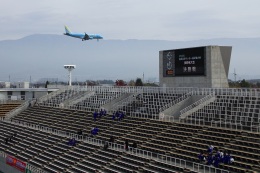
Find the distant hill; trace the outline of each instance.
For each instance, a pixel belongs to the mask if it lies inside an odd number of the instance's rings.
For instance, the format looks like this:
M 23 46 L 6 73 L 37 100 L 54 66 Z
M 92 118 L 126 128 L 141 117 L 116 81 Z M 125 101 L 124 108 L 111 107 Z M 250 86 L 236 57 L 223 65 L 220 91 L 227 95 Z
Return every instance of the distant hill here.
M 236 68 L 237 77 L 246 79 L 255 78 L 260 78 L 260 70 L 259 66 L 260 58 L 260 38 L 234 38 L 216 39 L 189 41 L 174 41 L 152 40 L 113 40 L 87 41 L 83 42 L 79 39 L 72 38 L 61 35 L 31 35 L 18 40 L 12 40 L 0 41 L 0 81 L 8 80 L 10 74 L 11 80 L 29 80 L 30 76 L 35 80 L 42 78 L 58 78 L 62 81 L 68 77 L 63 65 L 68 64 L 74 64 L 78 66 L 73 72 L 74 80 L 85 80 L 119 79 L 130 80 L 145 75 L 145 80 L 158 80 L 159 68 L 159 50 L 211 45 L 233 46 L 230 70 L 231 79 L 234 68 Z

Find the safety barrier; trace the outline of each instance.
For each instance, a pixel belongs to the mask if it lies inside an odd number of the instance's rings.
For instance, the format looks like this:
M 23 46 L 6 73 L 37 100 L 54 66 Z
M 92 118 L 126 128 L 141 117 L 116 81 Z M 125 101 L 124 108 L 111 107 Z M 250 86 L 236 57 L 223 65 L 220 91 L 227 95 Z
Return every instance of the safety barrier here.
M 234 122 L 227 120 L 216 121 L 212 120 L 211 122 L 211 126 L 214 127 L 216 127 L 228 129 L 244 131 L 248 131 L 256 133 L 260 133 L 260 125 L 254 125 L 253 121 L 252 123 L 251 121 L 251 125 L 249 126 L 244 125 L 240 123 Z
M 227 173 L 229 172 L 218 168 L 214 168 L 206 165 L 201 164 L 200 163 L 198 168 L 198 164 L 193 162 L 189 162 L 189 167 L 187 161 L 182 159 L 172 157 L 148 151 L 136 148 L 129 147 L 129 148 L 128 152 L 132 154 L 146 158 L 155 160 L 160 162 L 167 163 L 186 168 L 190 169 L 194 171 L 201 170 L 198 172 L 204 172 L 207 170 L 211 170 L 211 173 Z M 107 141 L 102 140 L 89 137 L 85 137 L 81 135 L 76 134 L 50 128 L 46 127 L 44 127 L 30 123 L 14 120 L 16 121 L 4 120 L 6 122 L 22 126 L 36 130 L 37 130 L 49 133 L 62 137 L 67 137 L 71 139 L 73 138 L 79 141 L 83 141 L 83 142 L 99 146 L 104 146 L 104 145 Z M 112 150 L 121 151 L 125 151 L 125 146 L 120 144 L 108 142 L 109 146 Z M 32 169 L 32 165 L 29 165 L 30 169 Z M 44 173 L 42 172 L 35 172 L 38 173 Z
M 190 93 L 183 94 L 183 95 L 172 102 L 160 108 L 160 110 L 159 110 L 161 114 L 164 110 L 165 110 L 178 103 L 186 99 L 192 95 L 192 92 L 188 92 Z
M 9 119 L 17 115 L 26 109 L 27 109 L 27 108 L 29 105 L 30 100 L 23 102 L 22 104 L 14 109 L 7 113 L 6 113 L 5 117 L 8 119 Z
M 209 100 L 214 97 L 215 94 L 213 93 L 209 95 L 208 95 L 197 101 L 185 108 L 180 111 L 181 114 L 183 114 L 187 112 L 195 107 L 200 105 L 208 100 Z

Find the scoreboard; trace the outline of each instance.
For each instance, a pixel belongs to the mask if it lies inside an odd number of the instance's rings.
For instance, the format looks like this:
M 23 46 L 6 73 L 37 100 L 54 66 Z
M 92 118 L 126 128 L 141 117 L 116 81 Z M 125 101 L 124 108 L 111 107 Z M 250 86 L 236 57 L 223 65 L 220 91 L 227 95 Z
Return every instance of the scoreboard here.
M 163 76 L 166 77 L 172 77 L 191 76 L 204 76 L 206 75 L 205 70 L 206 70 L 205 65 L 205 47 L 199 47 L 195 48 L 192 48 L 180 49 L 163 51 Z

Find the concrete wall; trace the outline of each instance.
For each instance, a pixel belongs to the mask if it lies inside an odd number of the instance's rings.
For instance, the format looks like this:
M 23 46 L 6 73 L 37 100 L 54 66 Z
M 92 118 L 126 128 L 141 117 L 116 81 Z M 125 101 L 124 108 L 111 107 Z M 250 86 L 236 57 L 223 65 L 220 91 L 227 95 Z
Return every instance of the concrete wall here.
M 22 89 L 20 88 L 4 88 L 0 89 L 0 99 L 8 99 L 8 91 L 10 91 L 12 92 L 12 96 L 17 96 L 18 99 L 22 98 L 21 97 L 21 91 L 25 92 L 25 98 L 26 100 L 34 98 L 38 98 L 48 94 L 50 92 L 56 91 L 59 89 L 53 89 L 37 88 Z M 10 95 L 9 98 L 10 100 Z M 24 99 L 24 96 L 23 97 Z
M 225 88 L 229 87 L 228 84 L 228 73 L 231 55 L 231 53 L 232 47 L 218 46 L 206 46 L 205 49 L 205 76 L 186 76 L 163 77 L 163 51 L 159 51 L 159 74 L 160 86 L 163 87 L 189 87 L 210 88 Z
M 7 99 L 7 92 L 0 92 L 0 99 Z
M 191 96 L 180 102 L 167 109 L 163 111 L 164 115 L 174 116 L 174 117 L 178 118 L 181 113 L 179 112 L 183 109 L 189 106 L 195 102 L 199 100 L 204 97 L 206 96 L 200 95 L 193 95 L 195 96 Z
M 115 106 L 117 106 L 117 103 L 121 103 L 119 102 L 121 101 L 128 97 L 133 97 L 134 94 L 130 93 L 125 93 L 127 94 L 124 94 L 121 96 L 115 99 L 114 99 L 110 102 L 102 106 L 102 107 L 108 111 L 114 110 L 112 109 L 114 108 L 113 105 L 116 104 Z

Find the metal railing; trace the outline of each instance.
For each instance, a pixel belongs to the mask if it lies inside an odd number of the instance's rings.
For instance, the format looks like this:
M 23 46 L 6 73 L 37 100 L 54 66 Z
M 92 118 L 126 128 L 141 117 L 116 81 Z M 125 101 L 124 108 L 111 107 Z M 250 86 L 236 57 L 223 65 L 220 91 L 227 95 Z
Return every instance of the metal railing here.
M 204 172 L 207 170 L 211 170 L 211 173 L 229 173 L 228 171 L 221 169 L 205 165 L 187 161 L 182 159 L 160 154 L 149 151 L 136 148 L 129 147 L 129 153 L 135 155 L 161 162 L 169 164 L 171 164 L 185 168 L 190 169 L 194 171 Z M 99 146 L 104 146 L 104 145 L 107 141 L 102 140 L 89 137 L 84 137 L 84 136 L 59 130 L 41 126 L 34 124 L 15 120 L 11 121 L 7 120 L 3 120 L 6 122 L 10 122 L 9 123 L 22 126 L 36 130 L 53 134 L 62 137 L 74 138 L 79 141 L 83 141 L 83 142 Z M 108 143 L 111 149 L 117 151 L 125 151 L 125 146 L 120 144 L 114 143 Z M 31 170 L 33 165 L 29 165 Z M 188 167 L 187 162 L 189 162 L 190 167 L 189 165 Z M 43 172 L 38 172 L 41 173 Z
M 213 93 L 209 95 L 208 95 L 197 101 L 185 108 L 180 111 L 181 114 L 183 114 L 196 107 L 209 100 L 214 97 L 215 97 L 215 94 Z
M 173 106 L 174 105 L 175 105 L 180 102 L 186 99 L 191 96 L 193 92 L 189 92 L 185 94 L 178 98 L 172 102 L 166 105 L 159 109 L 159 111 L 160 113 L 169 108 Z
M 31 101 L 32 100 L 28 100 L 24 102 L 19 106 L 14 109 L 13 109 L 7 113 L 5 114 L 5 118 L 9 119 L 19 114 L 23 111 L 28 108 L 29 104 Z
M 243 125 L 242 123 L 233 122 L 232 120 L 225 120 L 227 119 L 223 120 L 217 121 L 212 120 L 211 122 L 211 126 L 213 127 L 217 127 L 222 128 L 235 130 L 244 131 L 248 131 L 256 133 L 260 133 L 260 125 L 258 124 L 259 125 L 254 125 L 254 124 L 252 121 L 250 126 Z
M 131 103 L 137 99 L 133 96 L 136 95 L 141 94 L 139 93 L 133 93 L 133 95 L 131 95 L 123 99 L 116 103 L 112 104 L 112 109 L 110 113 L 111 113 L 117 110 L 121 110 L 119 109 Z

